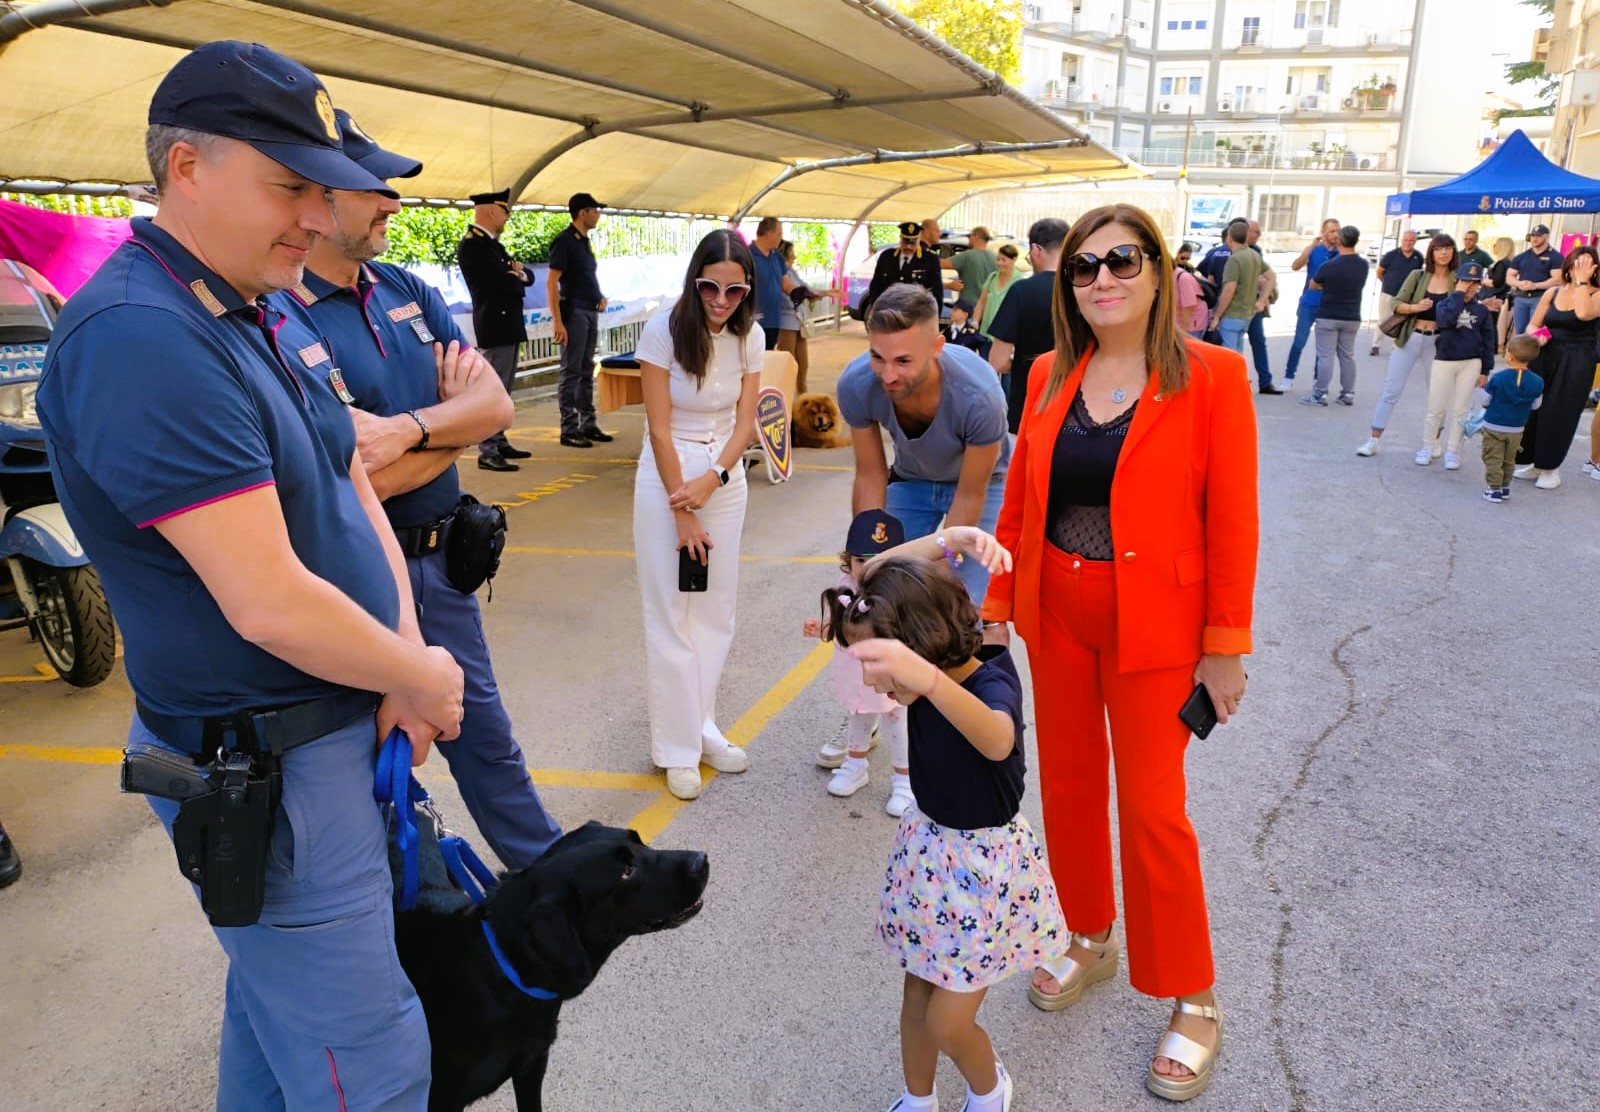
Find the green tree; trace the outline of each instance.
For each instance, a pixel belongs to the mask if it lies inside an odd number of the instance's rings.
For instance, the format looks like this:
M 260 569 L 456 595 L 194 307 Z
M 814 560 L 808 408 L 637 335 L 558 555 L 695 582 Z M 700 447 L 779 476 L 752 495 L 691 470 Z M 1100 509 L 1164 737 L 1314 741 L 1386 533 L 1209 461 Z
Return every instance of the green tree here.
M 66 214 L 125 218 L 133 215 L 133 202 L 125 196 L 94 196 L 78 194 L 38 194 L 0 193 L 1 198 L 48 211 Z
M 1006 81 L 1014 84 L 1020 76 L 1020 44 L 1023 21 L 1020 0 L 899 0 L 899 5 L 908 17 L 982 65 L 996 72 Z

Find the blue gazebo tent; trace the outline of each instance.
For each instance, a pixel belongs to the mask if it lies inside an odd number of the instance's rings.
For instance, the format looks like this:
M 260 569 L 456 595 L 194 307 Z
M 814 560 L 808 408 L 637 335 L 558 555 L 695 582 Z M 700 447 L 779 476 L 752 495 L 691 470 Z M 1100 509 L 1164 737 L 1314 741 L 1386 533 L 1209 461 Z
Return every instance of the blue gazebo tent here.
M 1393 217 L 1415 214 L 1600 214 L 1600 181 L 1580 175 L 1555 165 L 1540 152 L 1520 129 L 1516 131 L 1490 157 L 1458 177 L 1430 188 L 1392 195 L 1387 199 L 1386 216 Z

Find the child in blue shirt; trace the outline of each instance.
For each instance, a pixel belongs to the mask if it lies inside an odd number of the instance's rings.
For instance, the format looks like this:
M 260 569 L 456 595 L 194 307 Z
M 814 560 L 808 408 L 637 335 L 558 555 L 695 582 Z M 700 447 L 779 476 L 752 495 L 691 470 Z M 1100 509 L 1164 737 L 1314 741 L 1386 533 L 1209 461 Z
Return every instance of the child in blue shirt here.
M 1499 504 L 1509 499 L 1515 460 L 1530 413 L 1541 404 L 1544 385 L 1542 377 L 1526 368 L 1540 352 L 1539 340 L 1527 334 L 1510 339 L 1506 345 L 1507 368 L 1497 371 L 1475 392 L 1474 399 L 1485 408 L 1481 426 L 1483 438 L 1482 450 L 1486 474 L 1486 488 L 1482 496 L 1488 502 Z
M 1022 688 L 1008 648 L 983 644 L 976 608 L 952 569 L 964 559 L 975 559 L 991 572 L 1010 569 L 1010 556 L 990 535 L 972 527 L 955 527 L 889 551 L 863 567 L 856 591 L 837 587 L 822 594 L 826 615 L 822 636 L 840 641 L 861 665 L 864 681 L 907 707 L 911 782 L 916 801 L 900 820 L 880 902 L 877 933 L 905 973 L 900 1025 L 905 1089 L 892 1112 L 936 1112 L 935 1073 L 939 1053 L 949 1055 L 968 1084 L 967 1112 L 1007 1112 L 1013 1085 L 976 1016 L 988 988 L 1010 975 L 1064 955 L 1070 939 L 1041 847 L 1020 808 L 1024 778 Z

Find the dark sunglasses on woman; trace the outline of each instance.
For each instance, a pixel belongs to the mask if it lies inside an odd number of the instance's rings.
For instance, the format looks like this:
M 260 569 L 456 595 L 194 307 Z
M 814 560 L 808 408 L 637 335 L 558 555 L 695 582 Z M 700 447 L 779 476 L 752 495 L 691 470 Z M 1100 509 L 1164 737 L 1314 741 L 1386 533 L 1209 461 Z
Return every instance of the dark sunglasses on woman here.
M 1078 253 L 1067 258 L 1063 264 L 1063 270 L 1070 278 L 1072 284 L 1077 287 L 1088 287 L 1094 283 L 1103 264 L 1114 279 L 1130 279 L 1139 275 L 1142 271 L 1144 252 L 1135 244 L 1125 244 L 1111 248 L 1103 258 L 1090 253 Z
M 720 296 L 735 304 L 740 302 L 751 292 L 751 285 L 744 283 L 731 283 L 725 286 L 712 279 L 702 277 L 695 280 L 695 286 L 701 297 L 706 300 L 713 300 Z

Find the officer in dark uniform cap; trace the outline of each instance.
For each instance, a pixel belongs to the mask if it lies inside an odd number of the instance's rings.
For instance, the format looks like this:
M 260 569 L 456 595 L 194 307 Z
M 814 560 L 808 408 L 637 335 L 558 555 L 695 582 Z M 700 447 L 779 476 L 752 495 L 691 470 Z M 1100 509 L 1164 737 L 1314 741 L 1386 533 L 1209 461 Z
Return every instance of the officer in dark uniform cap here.
M 425 1110 L 431 1054 L 424 1013 L 396 957 L 384 823 L 372 794 L 377 740 L 398 723 L 424 758 L 433 739 L 455 737 L 461 714 L 462 672 L 446 650 L 423 645 L 404 561 L 356 451 L 356 431 L 339 393 L 340 369 L 322 335 L 280 312 L 266 294 L 300 283 L 308 250 L 334 227 L 326 190 L 389 190 L 345 156 L 329 93 L 310 70 L 259 45 L 218 41 L 185 55 L 159 84 L 150 107 L 146 145 L 160 200 L 154 219 L 135 218 L 131 235 L 67 304 L 57 323 L 37 401 L 64 510 L 100 574 L 123 637 L 127 675 L 136 698 L 126 774 L 143 758 L 194 770 L 225 766 L 228 791 L 206 791 L 198 775 L 184 801 L 150 797 L 229 959 L 216 1106 L 227 1109 L 327 1108 Z M 148 790 L 186 796 L 162 778 Z
M 536 793 L 496 685 L 476 595 L 453 585 L 449 558 L 461 496 L 455 462 L 462 449 L 507 426 L 512 418 L 512 402 L 492 367 L 466 344 L 440 295 L 424 281 L 396 265 L 372 261 L 386 250 L 385 220 L 401 206 L 376 191 L 333 192 L 336 230 L 313 246 L 303 282 L 282 295 L 286 306 L 326 339 L 339 364 L 356 421 L 363 460 L 405 555 L 412 592 L 420 604 L 420 627 L 425 641 L 448 649 L 465 672 L 465 707 L 459 739 L 440 746 L 469 810 L 498 858 L 511 870 L 531 864 L 561 834 Z M 380 178 L 409 177 L 421 171 L 421 163 L 382 149 L 340 109 L 345 154 Z
M 520 262 L 513 260 L 498 238 L 510 215 L 510 189 L 471 195 L 475 221 L 457 247 L 457 261 L 473 302 L 473 321 L 476 343 L 495 370 L 509 394 L 513 385 L 519 345 L 527 339 L 523 317 L 524 291 L 533 279 Z M 480 442 L 478 467 L 491 471 L 518 471 L 518 466 L 508 461 L 527 457 L 532 453 L 513 447 L 500 430 Z
M 880 294 L 891 285 L 899 283 L 912 283 L 921 285 L 932 293 L 936 304 L 943 306 L 943 287 L 938 254 L 922 242 L 923 225 L 916 221 L 907 221 L 899 224 L 900 244 L 897 250 L 880 252 L 862 311 L 864 317 Z

